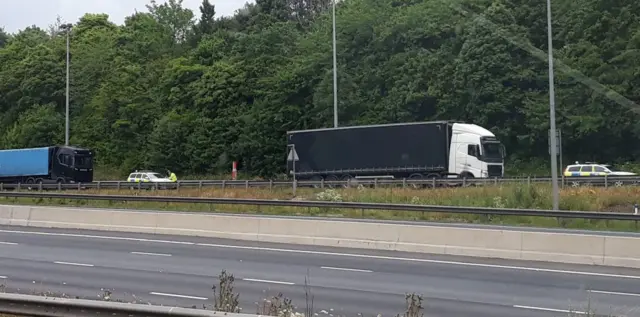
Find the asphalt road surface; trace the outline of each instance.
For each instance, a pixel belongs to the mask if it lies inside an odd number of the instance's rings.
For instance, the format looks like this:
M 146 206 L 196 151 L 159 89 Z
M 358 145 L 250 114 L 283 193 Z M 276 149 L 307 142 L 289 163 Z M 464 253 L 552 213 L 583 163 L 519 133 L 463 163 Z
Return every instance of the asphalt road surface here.
M 235 276 L 235 292 L 240 293 L 240 302 L 244 313 L 256 313 L 258 304 L 280 293 L 292 300 L 298 311 L 304 312 L 306 307 L 305 279 L 313 299 L 313 310 L 319 316 L 394 316 L 405 312 L 405 293 L 413 292 L 424 295 L 425 317 L 441 317 L 470 316 L 474 317 L 569 316 L 569 309 L 584 313 L 589 307 L 601 315 L 640 316 L 640 270 L 601 267 L 498 260 L 417 254 L 260 243 L 215 239 L 92 231 L 44 229 L 0 226 L 0 281 L 8 292 L 30 293 L 46 293 L 99 300 L 106 295 L 112 300 L 211 309 L 214 296 L 212 286 L 218 283 L 217 276 L 223 269 Z

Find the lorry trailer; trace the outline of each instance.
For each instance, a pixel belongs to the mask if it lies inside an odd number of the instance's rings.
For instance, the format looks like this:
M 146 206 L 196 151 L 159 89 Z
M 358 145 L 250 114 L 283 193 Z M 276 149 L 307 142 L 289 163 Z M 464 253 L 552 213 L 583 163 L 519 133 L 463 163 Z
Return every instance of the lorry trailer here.
M 480 126 L 473 124 L 444 121 L 372 125 L 293 131 L 287 132 L 288 148 L 287 171 L 289 175 L 295 174 L 296 179 L 318 181 L 323 179 L 328 181 L 347 180 L 353 178 L 406 178 L 411 179 L 434 178 L 478 178 L 503 177 L 505 152 L 504 147 L 492 132 Z
M 52 146 L 48 147 L 17 149 L 10 149 L 0 150 L 0 182 L 5 183 L 22 183 L 26 184 L 47 183 L 87 183 L 93 181 L 93 154 L 92 150 L 66 146 Z

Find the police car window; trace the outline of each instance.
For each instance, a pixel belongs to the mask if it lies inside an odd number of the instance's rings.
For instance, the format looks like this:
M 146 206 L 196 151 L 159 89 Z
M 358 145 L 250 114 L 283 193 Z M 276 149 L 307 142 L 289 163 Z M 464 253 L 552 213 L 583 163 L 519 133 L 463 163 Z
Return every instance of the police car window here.
M 592 172 L 592 166 L 590 165 L 585 165 L 587 166 L 582 166 L 581 168 L 581 172 Z
M 595 172 L 605 172 L 605 169 L 603 167 L 599 166 L 595 166 L 594 169 Z
M 568 171 L 571 172 L 579 172 L 580 170 L 580 166 L 571 166 L 573 167 L 569 167 Z

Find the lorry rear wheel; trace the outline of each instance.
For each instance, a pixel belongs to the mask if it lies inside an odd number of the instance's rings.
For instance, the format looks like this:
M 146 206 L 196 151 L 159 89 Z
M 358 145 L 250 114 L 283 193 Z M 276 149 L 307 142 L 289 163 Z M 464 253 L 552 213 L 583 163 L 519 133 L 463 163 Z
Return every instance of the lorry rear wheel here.
M 29 190 L 33 190 L 33 184 L 35 183 L 35 179 L 30 177 L 26 181 L 28 191 Z
M 428 174 L 427 177 L 426 177 L 429 182 L 428 186 L 432 188 L 435 188 L 440 186 L 441 185 L 438 181 L 439 178 L 440 180 L 440 175 L 436 174 Z
M 350 187 L 353 181 L 353 177 L 352 176 L 347 174 L 342 176 L 342 181 L 346 182 L 344 183 L 346 184 L 342 185 L 345 189 L 346 188 Z
M 326 177 L 326 181 L 329 182 L 339 182 L 339 180 L 338 176 L 334 175 L 329 175 Z M 335 188 L 340 186 L 340 184 L 332 183 L 334 184 L 328 184 L 327 187 L 331 188 Z
M 321 185 L 323 178 L 320 176 L 312 176 L 310 180 L 313 184 L 310 186 L 313 188 L 320 188 L 323 186 Z
M 422 174 L 418 173 L 414 173 L 409 176 L 409 180 L 416 181 L 423 180 L 424 178 L 424 176 Z M 422 183 L 411 183 L 410 185 L 412 188 L 417 189 L 424 188 L 424 184 Z

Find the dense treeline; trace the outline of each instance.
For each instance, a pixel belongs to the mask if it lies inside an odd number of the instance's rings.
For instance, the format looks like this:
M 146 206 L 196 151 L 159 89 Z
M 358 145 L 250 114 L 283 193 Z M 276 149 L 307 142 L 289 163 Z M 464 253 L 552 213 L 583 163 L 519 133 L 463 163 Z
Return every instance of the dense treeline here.
M 96 149 L 99 164 L 126 173 L 135 168 L 170 168 L 180 173 L 213 173 L 229 169 L 231 160 L 239 160 L 244 170 L 265 176 L 283 171 L 286 154 L 286 130 L 333 126 L 331 0 L 257 0 L 255 4 L 247 4 L 232 17 L 217 17 L 214 6 L 205 0 L 197 13 L 184 8 L 180 0 L 171 0 L 162 4 L 151 1 L 148 13 L 136 13 L 126 18 L 123 26 L 114 25 L 105 14 L 87 14 L 75 23 L 71 34 L 71 143 Z M 544 1 L 516 0 L 339 0 L 337 11 L 340 125 L 349 125 L 443 119 L 468 121 L 488 127 L 504 141 L 512 163 L 547 157 L 548 103 L 546 12 Z M 636 102 L 640 102 L 640 3 L 636 0 L 553 0 L 557 119 L 563 133 L 565 157 L 570 159 L 610 161 L 630 161 L 640 157 L 640 124 Z M 31 26 L 15 34 L 0 33 L 0 148 L 9 148 L 47 145 L 64 142 L 65 69 L 66 35 L 57 23 L 46 30 Z

